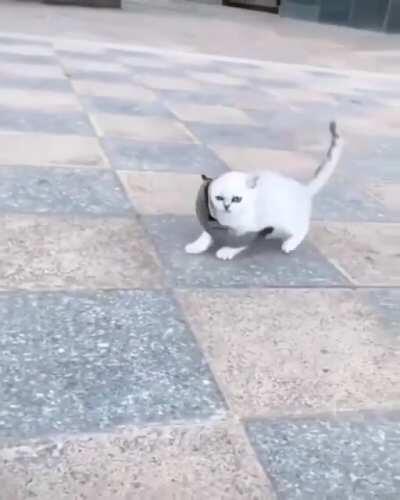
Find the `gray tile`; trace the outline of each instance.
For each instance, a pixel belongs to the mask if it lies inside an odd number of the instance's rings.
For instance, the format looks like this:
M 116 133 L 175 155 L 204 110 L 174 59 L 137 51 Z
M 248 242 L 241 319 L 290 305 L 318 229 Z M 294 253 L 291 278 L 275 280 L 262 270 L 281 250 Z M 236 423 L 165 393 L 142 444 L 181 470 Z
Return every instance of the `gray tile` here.
M 10 45 L 31 45 L 36 46 L 34 45 L 42 46 L 51 47 L 52 43 L 45 40 L 41 40 L 36 38 L 29 38 L 29 39 L 21 37 L 15 36 L 8 36 L 0 35 L 0 43 L 5 46 Z
M 210 150 L 202 145 L 194 144 L 154 143 L 148 143 L 136 142 L 123 139 L 111 138 L 104 138 L 102 142 L 105 150 L 113 167 L 119 169 L 154 171 L 165 171 L 187 173 L 207 174 L 211 176 L 215 176 L 224 172 L 228 169 L 223 162 Z
M 4 294 L 0 296 L 0 320 L 2 327 L 0 362 L 2 369 L 0 428 L 0 436 L 4 438 L 17 438 L 34 436 L 46 433 L 106 430 L 116 425 L 155 422 L 208 417 L 222 410 L 224 406 L 207 365 L 193 337 L 185 325 L 173 301 L 164 293 L 136 291 L 116 291 L 87 294 L 46 293 L 40 294 Z
M 210 253 L 199 255 L 186 255 L 183 247 L 200 235 L 200 227 L 197 221 L 191 217 L 155 216 L 143 218 L 147 227 L 164 264 L 167 278 L 171 285 L 184 288 L 201 287 L 276 287 L 305 286 L 303 287 L 346 285 L 347 281 L 314 247 L 306 243 L 289 256 L 281 252 L 276 241 L 262 241 L 246 253 L 229 262 L 223 262 Z
M 299 420 L 273 422 L 261 421 L 247 423 L 248 434 L 262 464 L 275 486 L 279 499 L 284 500 L 397 500 L 400 496 L 400 417 L 394 415 L 385 417 L 368 416 L 341 420 L 327 419 L 305 421 Z
M 206 144 L 213 145 L 224 145 L 250 147 L 270 148 L 287 150 L 293 148 L 293 142 L 290 136 L 280 131 L 270 133 L 265 127 L 241 125 L 221 125 L 194 123 L 190 123 L 186 126 L 192 131 L 195 136 Z
M 61 113 L 57 112 L 52 113 L 48 112 L 29 110 L 22 110 L 4 107 L 0 107 L 0 131 L 31 132 L 57 134 L 73 134 L 90 136 L 94 135 L 93 129 L 89 122 L 87 117 L 84 113 L 76 112 L 65 112 Z
M 347 178 L 336 180 L 332 180 L 315 199 L 313 210 L 313 218 L 316 220 L 357 222 L 355 221 L 374 222 L 395 222 L 398 218 L 396 214 L 392 214 L 376 201 L 360 189 L 361 184 L 359 181 L 354 186 L 354 177 L 347 176 Z
M 122 72 L 103 71 L 95 70 L 84 70 L 72 69 L 67 72 L 69 77 L 74 79 L 81 80 L 90 80 L 112 82 L 119 82 L 126 83 L 131 81 L 128 73 Z
M 109 171 L 99 170 L 60 168 L 55 169 L 35 167 L 0 167 L 0 211 L 11 213 L 49 213 L 68 214 L 72 213 L 91 214 L 105 214 L 116 215 L 128 213 L 132 208 L 121 187 L 114 173 Z
M 61 92 L 74 92 L 68 79 L 54 78 L 31 77 L 28 75 L 25 77 L 11 76 L 0 71 L 0 89 L 3 87 L 9 87 L 22 89 L 37 90 Z
M 38 64 L 51 65 L 58 66 L 58 61 L 54 56 L 38 55 L 33 55 L 10 53 L 0 52 L 0 62 L 20 63 L 29 64 Z
M 95 97 L 85 96 L 81 97 L 81 101 L 86 108 L 87 109 L 92 112 L 122 114 L 141 116 L 161 116 L 174 117 L 174 115 L 162 104 L 158 101 L 147 102 L 139 101 L 135 101 L 133 91 L 132 99 L 103 96 L 93 96 Z
M 400 334 L 400 306 L 399 308 L 400 300 L 400 289 L 393 288 L 391 289 L 380 289 L 370 290 L 367 292 L 369 304 L 376 310 L 383 324 L 385 333 L 390 337 L 394 336 L 399 338 Z

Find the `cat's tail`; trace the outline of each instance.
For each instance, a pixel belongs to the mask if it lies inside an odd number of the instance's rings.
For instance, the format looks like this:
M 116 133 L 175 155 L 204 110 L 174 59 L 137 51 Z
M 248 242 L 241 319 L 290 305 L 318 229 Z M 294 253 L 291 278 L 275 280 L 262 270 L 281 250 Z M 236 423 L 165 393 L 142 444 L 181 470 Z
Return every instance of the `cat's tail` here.
M 332 121 L 330 124 L 329 128 L 331 135 L 331 142 L 325 158 L 316 171 L 313 178 L 308 185 L 308 189 L 311 195 L 313 196 L 319 192 L 329 180 L 335 169 L 340 159 L 343 146 L 343 142 L 337 131 L 336 122 Z

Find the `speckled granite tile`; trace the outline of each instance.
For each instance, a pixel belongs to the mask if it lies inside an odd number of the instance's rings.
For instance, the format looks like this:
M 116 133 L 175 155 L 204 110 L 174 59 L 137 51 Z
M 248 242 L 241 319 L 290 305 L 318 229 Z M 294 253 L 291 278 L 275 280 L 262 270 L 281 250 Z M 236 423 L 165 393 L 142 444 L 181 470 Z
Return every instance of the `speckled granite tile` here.
M 118 169 L 122 169 L 152 171 L 165 171 L 181 173 L 188 173 L 207 174 L 211 176 L 216 176 L 226 171 L 228 167 L 211 151 L 202 145 L 194 144 L 142 142 L 138 142 L 120 138 L 105 138 L 101 141 L 113 167 Z
M 11 35 L 13 34 L 8 35 L 2 34 L 4 35 L 0 35 L 0 43 L 5 46 L 10 45 L 26 45 L 39 46 L 43 46 L 51 48 L 52 45 L 50 41 L 38 38 L 33 38 L 29 37 L 29 38 L 17 36 Z
M 4 212 L 39 213 L 116 215 L 127 214 L 132 211 L 132 206 L 120 185 L 117 178 L 113 172 L 97 169 L 60 168 L 55 169 L 35 167 L 1 167 L 0 172 L 0 210 Z
M 387 289 L 373 289 L 366 292 L 369 304 L 375 309 L 381 320 L 386 333 L 390 336 L 400 337 L 400 289 L 395 288 Z
M 162 498 L 168 500 L 176 499 L 207 500 L 276 500 L 269 481 L 266 477 L 251 448 L 240 424 L 231 421 L 221 423 L 193 424 L 186 423 L 178 426 L 144 426 L 115 431 L 111 434 L 102 434 L 62 438 L 6 447 L 0 450 L 0 479 L 3 494 L 9 500 L 26 500 L 27 496 L 44 500 L 68 500 L 80 498 L 87 500 L 125 500 Z
M 3 73 L 0 70 L 0 89 L 4 87 L 9 88 L 14 88 L 38 90 L 46 91 L 46 90 L 58 92 L 72 92 L 72 89 L 70 81 L 66 79 L 54 78 L 40 78 L 27 75 L 25 77 L 19 76 L 14 76 Z
M 189 255 L 184 252 L 185 245 L 199 236 L 201 229 L 196 219 L 192 217 L 156 216 L 150 216 L 143 219 L 149 231 L 164 264 L 167 278 L 173 286 L 184 287 L 239 287 L 326 286 L 345 285 L 347 281 L 314 247 L 306 243 L 290 256 L 283 254 L 280 250 L 280 243 L 273 241 L 262 241 L 246 253 L 229 262 L 223 262 L 210 253 L 199 255 Z
M 144 102 L 140 100 L 135 100 L 134 96 L 131 98 L 123 98 L 103 96 L 91 97 L 86 96 L 81 98 L 81 101 L 85 107 L 87 109 L 91 112 L 121 114 L 145 116 L 160 116 L 173 117 L 174 115 L 162 104 L 158 101 L 148 102 Z
M 248 423 L 247 428 L 250 439 L 258 454 L 259 459 L 275 485 L 280 500 L 398 500 L 400 493 L 400 415 L 382 417 L 343 417 L 339 419 L 298 420 L 274 422 L 258 421 Z
M 135 291 L 115 291 L 90 294 L 5 294 L 0 296 L 0 315 L 2 327 L 2 347 L 0 355 L 3 372 L 0 390 L 3 407 L 0 418 L 0 436 L 7 438 L 32 437 L 46 433 L 106 430 L 116 425 L 157 422 L 168 422 L 179 419 L 199 419 L 220 413 L 224 406 L 207 365 L 173 301 L 164 293 Z
M 0 50 L 0 65 L 2 62 L 13 63 L 35 64 L 52 65 L 57 66 L 58 62 L 57 58 L 51 55 L 22 54 L 14 53 L 7 53 Z
M 352 409 L 382 408 L 399 400 L 400 365 L 398 361 L 399 337 L 390 332 L 372 298 L 362 291 L 338 289 L 262 289 L 234 290 L 225 288 L 221 290 L 179 290 L 177 294 L 190 324 L 232 411 L 241 418 L 270 417 L 285 415 L 317 414 Z
M 0 290 L 20 289 L 35 290 L 109 289 L 144 288 L 160 288 L 164 282 L 154 250 L 142 228 L 135 219 L 107 217 L 108 218 L 77 217 L 14 215 L 1 217 L 2 237 L 0 241 Z
M 204 143 L 212 146 L 216 145 L 270 148 L 284 150 L 289 149 L 293 149 L 293 142 L 291 134 L 284 134 L 280 132 L 273 132 L 269 134 L 265 127 L 244 125 L 221 125 L 196 123 L 192 122 L 186 125 L 198 139 Z
M 87 117 L 84 113 L 76 112 L 65 112 L 61 113 L 32 110 L 23 110 L 1 106 L 0 109 L 0 130 L 6 132 L 33 132 L 55 134 L 72 134 L 86 136 L 94 136 L 94 131 Z

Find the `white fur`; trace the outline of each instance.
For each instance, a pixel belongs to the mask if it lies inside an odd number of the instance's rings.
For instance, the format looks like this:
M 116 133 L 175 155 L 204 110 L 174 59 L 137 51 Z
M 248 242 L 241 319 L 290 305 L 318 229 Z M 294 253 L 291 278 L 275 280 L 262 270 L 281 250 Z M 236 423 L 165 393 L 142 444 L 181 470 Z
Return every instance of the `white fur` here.
M 186 245 L 185 249 L 186 253 L 191 254 L 200 254 L 208 250 L 208 249 L 212 244 L 212 238 L 208 232 L 204 231 L 203 231 L 199 237 L 198 239 L 191 243 Z

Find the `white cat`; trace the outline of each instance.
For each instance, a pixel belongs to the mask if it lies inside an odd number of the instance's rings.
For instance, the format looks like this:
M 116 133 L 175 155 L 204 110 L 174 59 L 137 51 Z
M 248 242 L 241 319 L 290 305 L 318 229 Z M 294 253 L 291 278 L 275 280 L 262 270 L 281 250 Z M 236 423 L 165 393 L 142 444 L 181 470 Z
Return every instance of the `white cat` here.
M 229 172 L 212 181 L 209 187 L 209 212 L 222 225 L 231 228 L 239 235 L 262 230 L 267 227 L 273 227 L 273 237 L 283 238 L 282 248 L 283 252 L 289 253 L 296 249 L 306 236 L 309 230 L 313 198 L 327 182 L 333 173 L 341 155 L 343 143 L 337 132 L 336 123 L 330 122 L 331 144 L 324 160 L 317 170 L 313 178 L 307 185 L 274 172 L 266 171 L 255 174 L 251 174 L 240 172 Z M 196 254 L 204 252 L 212 245 L 213 241 L 209 233 L 204 230 L 198 239 L 185 247 L 187 253 Z M 247 247 L 239 247 L 233 248 L 224 246 L 215 253 L 218 258 L 225 260 L 230 260 L 243 251 Z

